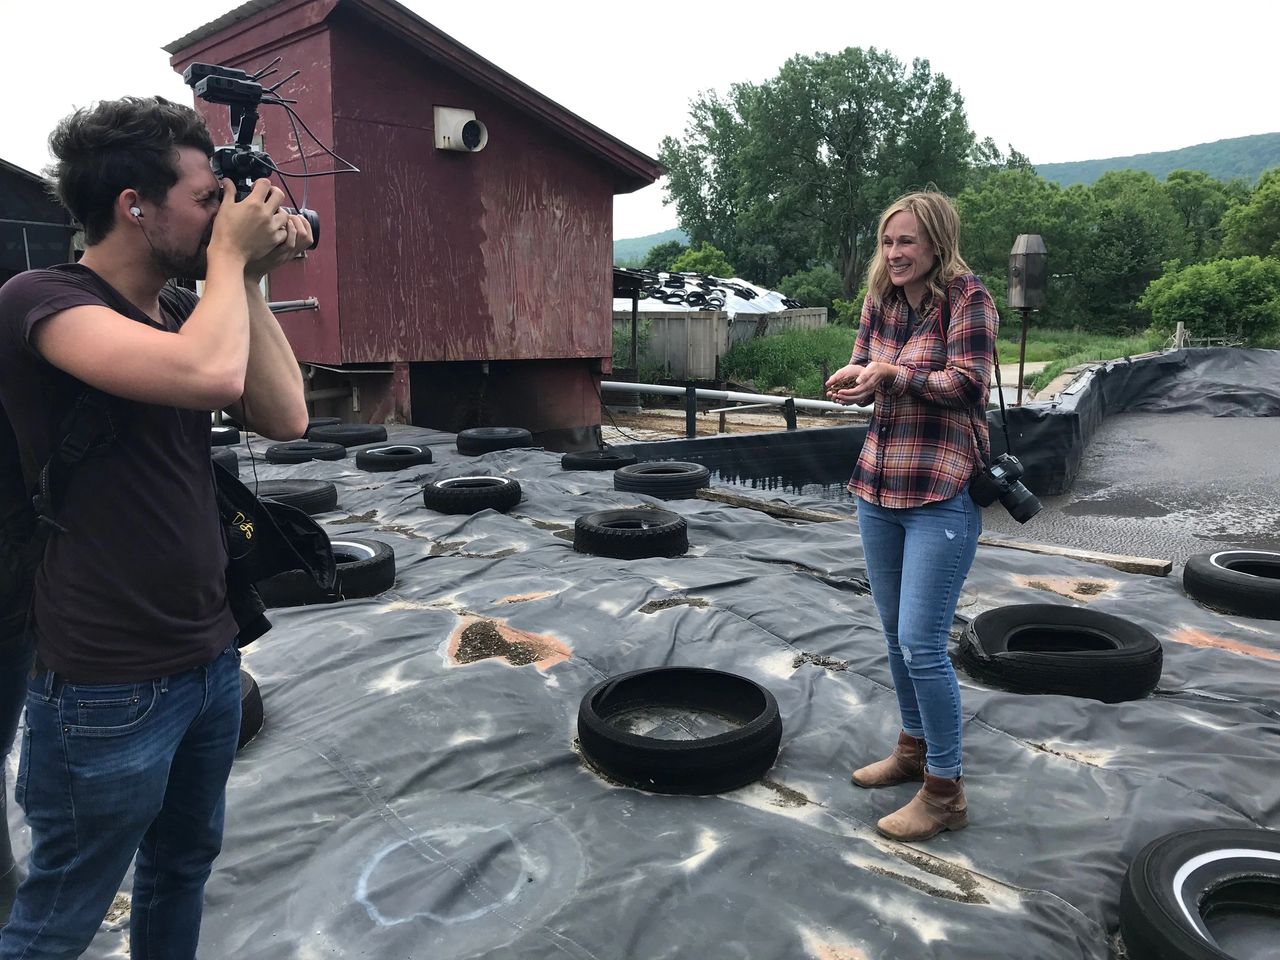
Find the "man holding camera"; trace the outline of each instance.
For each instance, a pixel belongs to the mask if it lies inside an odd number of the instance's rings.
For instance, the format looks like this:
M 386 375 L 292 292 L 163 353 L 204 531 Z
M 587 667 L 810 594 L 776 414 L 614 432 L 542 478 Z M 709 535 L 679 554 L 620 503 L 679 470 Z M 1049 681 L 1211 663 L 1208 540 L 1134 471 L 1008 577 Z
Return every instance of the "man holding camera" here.
M 60 444 L 68 416 L 89 386 L 110 397 L 110 437 L 71 470 L 34 584 L 31 624 L 36 646 L 16 794 L 33 832 L 30 868 L 0 938 L 0 958 L 76 958 L 88 947 L 136 853 L 130 934 L 132 958 L 194 958 L 206 881 L 221 844 L 226 783 L 238 739 L 240 706 L 236 625 L 227 604 L 227 552 L 215 503 L 208 410 L 227 408 L 254 430 L 275 440 L 299 437 L 308 424 L 301 377 L 294 355 L 260 290 L 261 278 L 311 245 L 306 220 L 282 210 L 282 191 L 258 180 L 244 201 L 211 171 L 212 140 L 195 111 L 159 98 L 125 98 L 75 112 L 50 137 L 57 196 L 84 228 L 87 248 L 81 262 L 19 275 L 0 289 L 0 403 L 12 424 L 29 490 Z M 203 298 L 165 283 L 174 277 L 205 279 Z

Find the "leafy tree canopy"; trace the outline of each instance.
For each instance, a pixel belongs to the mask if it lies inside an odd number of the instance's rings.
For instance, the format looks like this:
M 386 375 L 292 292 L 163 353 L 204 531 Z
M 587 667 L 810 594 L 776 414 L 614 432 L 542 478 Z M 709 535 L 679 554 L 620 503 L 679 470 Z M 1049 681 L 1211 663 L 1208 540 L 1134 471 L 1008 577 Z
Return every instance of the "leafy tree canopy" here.
M 1223 218 L 1223 252 L 1230 256 L 1254 255 L 1280 257 L 1280 166 L 1264 173 L 1250 198 L 1228 210 Z
M 680 254 L 673 262 L 671 268 L 672 272 L 689 272 L 725 278 L 735 277 L 736 272 L 727 259 L 723 251 L 709 243 L 703 242 L 695 248 L 691 247 Z
M 849 47 L 840 53 L 792 57 L 768 82 L 734 84 L 724 96 L 711 91 L 695 99 L 684 138 L 665 138 L 659 156 L 669 170 L 668 201 L 675 203 L 681 224 L 694 240 L 714 243 L 752 280 L 768 284 L 806 268 L 813 259 L 830 259 L 837 267 L 846 296 L 855 291 L 874 248 L 878 214 L 898 195 L 931 184 L 951 193 L 967 182 L 975 142 L 964 112 L 962 98 L 945 76 L 933 73 L 927 60 L 916 60 L 908 67 L 885 51 Z

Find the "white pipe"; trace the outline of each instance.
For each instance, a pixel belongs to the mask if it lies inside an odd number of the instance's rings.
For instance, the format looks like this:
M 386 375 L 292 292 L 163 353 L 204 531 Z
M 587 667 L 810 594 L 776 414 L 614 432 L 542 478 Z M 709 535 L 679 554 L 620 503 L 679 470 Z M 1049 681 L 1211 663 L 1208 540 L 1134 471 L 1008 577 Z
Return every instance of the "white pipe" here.
M 783 406 L 789 398 L 776 396 L 696 388 L 695 392 L 698 399 L 729 401 L 748 403 L 761 403 Z M 685 387 L 610 381 L 601 381 L 601 390 L 685 397 L 687 391 Z M 870 405 L 860 406 L 839 404 L 829 401 L 793 398 L 796 409 L 831 411 L 872 410 Z

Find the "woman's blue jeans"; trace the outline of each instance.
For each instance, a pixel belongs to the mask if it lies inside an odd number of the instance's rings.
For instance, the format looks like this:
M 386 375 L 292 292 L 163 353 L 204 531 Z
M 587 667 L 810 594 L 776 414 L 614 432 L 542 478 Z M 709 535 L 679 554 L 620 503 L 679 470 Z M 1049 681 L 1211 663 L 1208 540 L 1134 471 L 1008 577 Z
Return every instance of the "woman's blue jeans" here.
M 948 654 L 949 631 L 964 581 L 974 559 L 981 526 L 981 511 L 965 490 L 951 499 L 912 508 L 888 509 L 857 499 L 860 533 L 873 596 L 883 627 L 904 732 L 926 740 L 928 773 L 952 779 L 962 775 L 961 746 L 961 717 L 959 688 Z
M 0 933 L 0 959 L 69 960 L 80 956 L 91 942 L 136 854 L 130 929 L 132 960 L 190 960 L 195 957 L 202 913 L 204 886 L 221 847 L 226 783 L 237 747 L 240 721 L 239 654 L 233 645 L 207 665 L 151 681 L 106 685 L 70 685 L 49 672 L 29 681 L 21 759 L 14 793 L 32 830 L 32 848 L 28 875 L 18 891 L 8 923 Z

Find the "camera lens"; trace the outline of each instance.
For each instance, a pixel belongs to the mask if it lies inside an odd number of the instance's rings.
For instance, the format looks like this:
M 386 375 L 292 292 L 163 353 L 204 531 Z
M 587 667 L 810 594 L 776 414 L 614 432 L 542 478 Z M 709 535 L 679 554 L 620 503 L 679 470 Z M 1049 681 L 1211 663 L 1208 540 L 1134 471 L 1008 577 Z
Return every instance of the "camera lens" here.
M 1041 511 L 1042 505 L 1036 496 L 1021 482 L 1014 482 L 1000 498 L 1002 504 L 1016 521 L 1020 523 L 1025 523 Z

